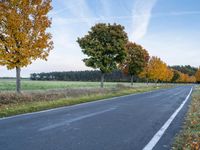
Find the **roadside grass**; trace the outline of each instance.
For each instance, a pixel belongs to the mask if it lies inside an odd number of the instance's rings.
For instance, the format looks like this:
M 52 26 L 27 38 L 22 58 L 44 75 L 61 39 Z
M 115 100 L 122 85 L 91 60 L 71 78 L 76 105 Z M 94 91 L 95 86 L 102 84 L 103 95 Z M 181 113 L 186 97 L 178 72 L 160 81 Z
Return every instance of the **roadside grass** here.
M 176 138 L 175 142 L 173 146 L 173 149 L 176 150 L 200 150 L 200 86 L 196 86 L 196 87 L 192 95 L 192 101 L 188 112 L 187 115 L 183 130 L 181 132 Z
M 150 91 L 162 88 L 167 88 L 172 87 L 168 85 L 156 86 L 147 86 L 134 88 L 126 87 L 122 85 L 118 85 L 118 87 L 105 90 L 99 92 L 100 89 L 96 89 L 97 92 L 92 91 L 87 93 L 88 94 L 83 94 L 84 92 L 75 96 L 68 94 L 70 96 L 63 98 L 53 99 L 49 100 L 48 97 L 45 101 L 45 99 L 40 99 L 39 101 L 29 100 L 29 97 L 25 97 L 24 100 L 20 100 L 19 96 L 15 99 L 19 99 L 19 100 L 12 101 L 7 103 L 4 101 L 0 101 L 0 117 L 5 117 L 20 114 L 45 110 L 59 107 L 72 105 L 77 104 L 105 99 L 119 96 L 132 94 Z M 41 94 L 45 96 L 45 91 Z M 12 97 L 14 100 L 15 98 L 16 97 Z

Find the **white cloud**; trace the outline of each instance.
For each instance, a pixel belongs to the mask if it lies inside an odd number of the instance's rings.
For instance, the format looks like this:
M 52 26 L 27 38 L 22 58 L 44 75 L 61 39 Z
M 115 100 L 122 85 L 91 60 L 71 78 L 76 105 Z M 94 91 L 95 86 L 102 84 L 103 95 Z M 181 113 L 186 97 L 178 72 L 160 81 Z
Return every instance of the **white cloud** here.
M 136 41 L 140 39 L 146 34 L 149 23 L 151 16 L 152 10 L 155 5 L 157 0 L 136 0 L 134 4 L 133 10 L 132 25 L 132 31 L 133 29 L 131 36 L 131 40 L 136 40 Z
M 181 11 L 179 12 L 173 12 L 169 13 L 169 16 L 177 16 L 190 15 L 199 15 L 200 13 L 200 11 Z
M 67 9 L 72 15 L 78 19 L 80 18 L 84 18 L 86 23 L 90 26 L 91 26 L 93 22 L 92 22 L 90 18 L 94 17 L 92 13 L 90 8 L 89 8 L 87 3 L 86 0 L 68 0 L 64 2 L 64 4 Z

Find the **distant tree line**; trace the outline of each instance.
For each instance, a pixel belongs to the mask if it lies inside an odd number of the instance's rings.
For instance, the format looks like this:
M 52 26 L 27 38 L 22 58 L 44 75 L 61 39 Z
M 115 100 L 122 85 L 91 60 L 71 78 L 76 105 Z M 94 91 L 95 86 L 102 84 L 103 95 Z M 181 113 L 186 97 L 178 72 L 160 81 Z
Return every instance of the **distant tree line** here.
M 58 72 L 40 73 L 32 73 L 30 77 L 31 80 L 48 80 L 65 81 L 99 81 L 99 80 L 101 77 L 101 71 L 95 70 L 88 71 L 88 70 L 86 71 L 74 71 L 62 72 Z M 129 76 L 125 74 L 121 71 L 120 70 L 116 70 L 111 73 L 109 73 L 105 74 L 105 81 L 112 82 L 126 82 L 130 80 L 130 76 Z M 141 80 L 137 77 L 135 75 L 133 80 L 136 81 Z
M 196 73 L 198 69 L 199 68 L 193 67 L 189 65 L 181 66 L 177 65 L 175 66 L 174 66 L 169 67 L 175 70 L 182 72 L 180 73 L 188 74 L 190 76 L 195 76 Z

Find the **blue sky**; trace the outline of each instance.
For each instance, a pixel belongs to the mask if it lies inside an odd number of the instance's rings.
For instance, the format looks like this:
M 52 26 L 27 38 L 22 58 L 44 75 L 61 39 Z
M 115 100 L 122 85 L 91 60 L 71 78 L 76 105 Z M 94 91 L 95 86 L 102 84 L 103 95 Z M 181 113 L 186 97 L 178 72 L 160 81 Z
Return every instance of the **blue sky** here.
M 148 50 L 151 56 L 158 56 L 168 64 L 171 65 L 190 65 L 198 67 L 200 64 L 199 58 L 200 54 L 200 0 L 53 0 L 53 5 L 54 9 L 49 14 L 52 18 L 52 27 L 48 30 L 53 34 L 54 50 L 51 52 L 47 62 L 38 60 L 26 68 L 22 68 L 22 76 L 27 77 L 34 72 L 66 71 L 77 70 L 83 70 L 90 69 L 85 66 L 82 60 L 85 57 L 82 53 L 80 48 L 76 42 L 77 38 L 85 35 L 92 25 L 99 22 L 114 23 L 114 22 L 124 25 L 129 36 L 129 40 L 136 42 Z M 15 70 L 9 71 L 4 67 L 0 67 L 0 76 L 15 76 Z

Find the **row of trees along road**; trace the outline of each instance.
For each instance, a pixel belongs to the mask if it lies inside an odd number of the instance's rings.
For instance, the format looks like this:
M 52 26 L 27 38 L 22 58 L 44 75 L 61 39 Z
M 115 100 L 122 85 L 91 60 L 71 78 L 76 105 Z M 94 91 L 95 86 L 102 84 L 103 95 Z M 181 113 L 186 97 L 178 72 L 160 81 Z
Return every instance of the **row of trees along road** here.
M 99 23 L 92 27 L 88 34 L 83 37 L 78 39 L 77 41 L 82 49 L 82 52 L 88 56 L 89 57 L 83 60 L 87 66 L 91 67 L 95 69 L 100 69 L 101 73 L 102 73 L 101 78 L 101 87 L 103 87 L 105 73 L 109 73 L 118 68 L 122 69 L 125 74 L 130 74 L 131 76 L 131 84 L 133 84 L 133 76 L 135 75 L 139 75 L 143 70 L 146 66 L 148 64 L 149 56 L 148 52 L 141 46 L 134 43 L 128 41 L 127 33 L 124 31 L 124 27 L 120 25 L 114 24 L 113 25 L 109 24 Z
M 1 1 L 0 6 L 0 56 L 0 65 L 5 66 L 9 69 L 16 69 L 16 90 L 19 94 L 21 90 L 20 75 L 21 68 L 27 66 L 37 59 L 47 60 L 48 54 L 53 48 L 52 35 L 46 31 L 51 25 L 51 20 L 47 14 L 52 9 L 51 0 L 23 0 L 19 1 Z M 95 69 L 99 69 L 102 73 L 101 78 L 101 88 L 103 85 L 104 77 L 105 73 L 109 73 L 118 68 L 122 69 L 124 73 L 129 74 L 133 77 L 133 75 L 143 76 L 144 77 L 156 81 L 160 80 L 163 81 L 169 81 L 172 77 L 173 71 L 167 67 L 167 65 L 158 58 L 154 57 L 149 58 L 148 52 L 141 46 L 128 41 L 128 37 L 123 26 L 115 24 L 109 24 L 99 23 L 92 27 L 88 34 L 83 37 L 78 39 L 77 41 L 82 49 L 83 53 L 88 56 L 84 61 L 86 65 Z M 178 72 L 179 77 L 183 75 Z M 186 77 L 183 77 L 185 81 Z
M 154 56 L 150 58 L 148 51 L 141 46 L 135 43 L 129 42 L 128 38 L 123 26 L 115 24 L 112 25 L 110 24 L 99 23 L 92 27 L 88 34 L 83 37 L 78 39 L 77 41 L 82 49 L 82 52 L 88 56 L 87 58 L 83 60 L 87 66 L 91 67 L 95 69 L 100 69 L 102 74 L 101 77 L 101 87 L 103 87 L 104 77 L 105 73 L 109 73 L 117 68 L 122 70 L 126 74 L 131 76 L 131 85 L 133 85 L 133 77 L 138 76 L 147 80 L 158 82 L 158 81 L 165 82 L 169 82 L 173 80 L 173 82 L 195 82 L 196 80 L 194 76 L 191 77 L 186 74 L 182 73 L 171 68 L 164 62 L 159 58 Z M 176 77 L 173 76 L 176 75 Z

